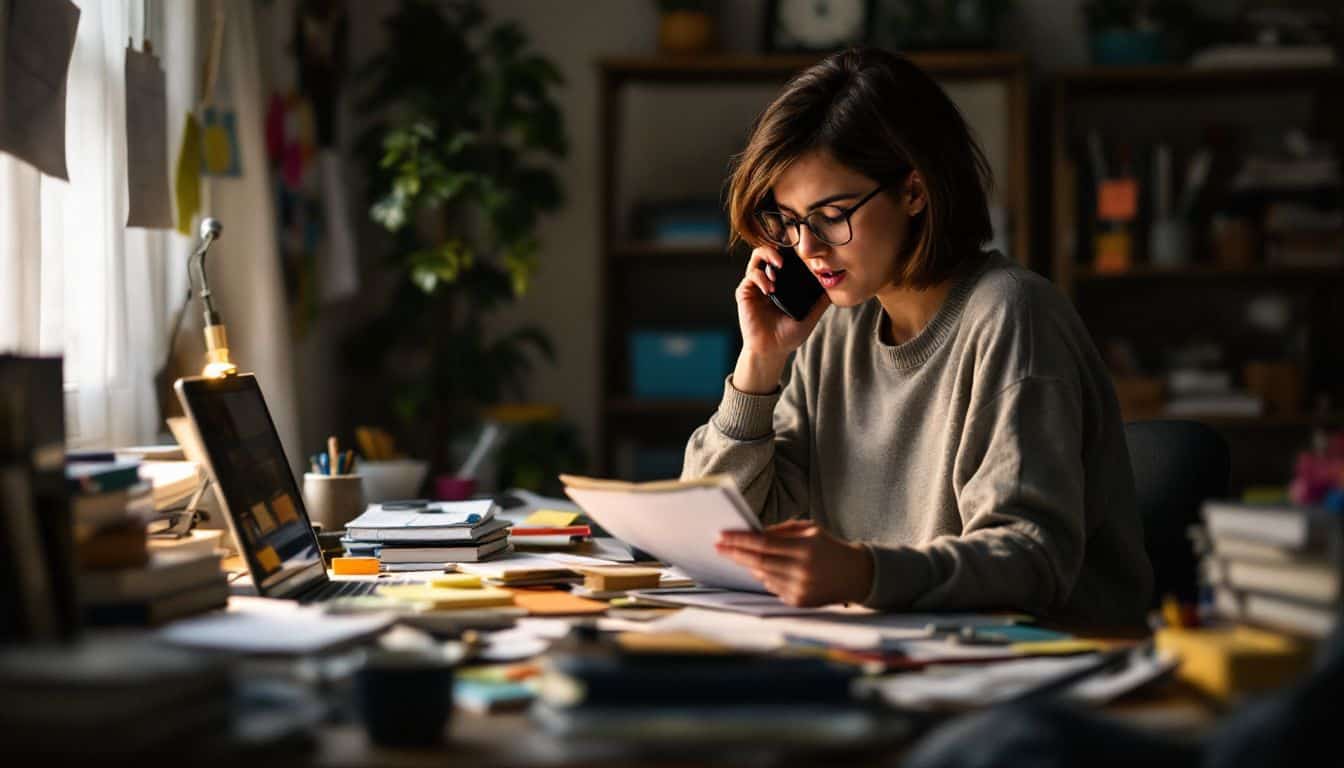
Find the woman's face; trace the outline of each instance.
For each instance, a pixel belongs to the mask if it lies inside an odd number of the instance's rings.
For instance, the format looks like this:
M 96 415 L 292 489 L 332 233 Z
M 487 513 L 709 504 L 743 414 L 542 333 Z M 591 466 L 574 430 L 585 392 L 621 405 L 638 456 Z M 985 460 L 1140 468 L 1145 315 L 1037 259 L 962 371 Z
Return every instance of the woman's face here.
M 822 284 L 833 303 L 841 307 L 857 306 L 898 281 L 898 258 L 909 230 L 910 217 L 923 212 L 924 200 L 916 173 L 898 185 L 894 184 L 863 204 L 851 217 L 852 238 L 846 245 L 834 246 L 823 242 L 806 226 L 802 225 L 795 251 Z M 840 164 L 824 151 L 814 151 L 798 158 L 780 176 L 773 188 L 775 202 L 781 211 L 799 220 L 815 210 L 825 208 L 828 214 L 852 206 L 876 187 L 878 182 Z

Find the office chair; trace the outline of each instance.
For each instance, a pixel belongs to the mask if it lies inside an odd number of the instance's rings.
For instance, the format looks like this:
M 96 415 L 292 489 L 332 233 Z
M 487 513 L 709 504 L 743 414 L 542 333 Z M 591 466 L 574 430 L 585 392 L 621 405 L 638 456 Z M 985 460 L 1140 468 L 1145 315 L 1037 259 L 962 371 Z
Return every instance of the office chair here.
M 1184 602 L 1194 602 L 1197 597 L 1197 561 L 1186 530 L 1200 520 L 1200 506 L 1206 499 L 1226 497 L 1229 489 L 1230 457 L 1226 440 L 1209 426 L 1194 421 L 1156 420 L 1127 423 L 1125 427 L 1136 490 L 1136 502 L 1144 528 L 1145 546 L 1154 570 L 1154 601 L 1159 603 L 1164 595 L 1174 595 Z

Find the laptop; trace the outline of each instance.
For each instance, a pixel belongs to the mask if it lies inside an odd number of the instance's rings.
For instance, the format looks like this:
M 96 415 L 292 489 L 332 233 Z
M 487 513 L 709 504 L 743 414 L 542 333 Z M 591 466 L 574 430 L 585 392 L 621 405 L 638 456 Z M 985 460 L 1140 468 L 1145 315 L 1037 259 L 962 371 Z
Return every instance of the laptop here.
M 374 578 L 333 581 L 328 577 L 319 544 L 256 377 L 247 373 L 220 378 L 189 377 L 178 380 L 173 386 L 199 438 L 200 456 L 214 485 L 237 549 L 244 556 L 259 595 L 308 603 L 373 593 L 379 586 L 414 582 Z

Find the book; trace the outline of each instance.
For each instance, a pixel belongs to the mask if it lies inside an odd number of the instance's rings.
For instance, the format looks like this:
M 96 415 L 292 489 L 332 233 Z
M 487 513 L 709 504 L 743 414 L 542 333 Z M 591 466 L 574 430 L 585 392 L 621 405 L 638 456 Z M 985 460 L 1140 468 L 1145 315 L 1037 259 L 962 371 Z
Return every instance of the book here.
M 204 480 L 204 473 L 197 463 L 189 461 L 156 461 L 143 461 L 139 466 L 139 475 L 151 484 L 154 510 L 163 510 L 184 506 L 201 486 Z
M 400 541 L 409 542 L 462 541 L 478 540 L 496 531 L 509 527 L 512 523 L 494 516 L 495 505 L 489 500 L 467 502 L 435 503 L 433 511 L 403 510 L 390 510 L 374 505 L 346 525 L 347 538 L 360 541 L 373 542 Z
M 1220 501 L 1208 501 L 1202 506 L 1202 515 L 1211 537 L 1217 543 L 1225 538 L 1271 545 L 1297 552 L 1317 551 L 1322 552 L 1338 547 L 1340 524 L 1338 517 L 1322 510 L 1284 505 L 1254 504 Z
M 125 488 L 94 494 L 78 494 L 71 498 L 72 514 L 77 533 L 88 533 L 103 527 L 123 522 L 129 517 L 147 519 L 153 515 L 154 507 L 150 483 L 140 482 Z
M 154 553 L 201 554 L 211 554 L 223 546 L 223 531 L 216 529 L 197 529 L 190 530 L 187 535 L 181 537 L 159 536 L 150 536 L 147 543 L 149 551 Z
M 1325 605 L 1337 604 L 1341 597 L 1341 569 L 1336 565 L 1326 561 L 1307 560 L 1285 563 L 1266 563 L 1212 558 L 1205 560 L 1209 571 L 1206 575 L 1211 583 L 1223 584 L 1237 589 L 1275 595 Z
M 210 582 L 221 572 L 220 559 L 213 552 L 203 555 L 170 553 L 153 555 L 144 568 L 85 571 L 79 575 L 80 600 L 86 603 L 110 603 L 148 600 Z
M 121 524 L 103 528 L 91 535 L 82 538 L 76 545 L 76 556 L 79 567 L 87 570 L 143 567 L 148 561 L 148 547 L 144 523 L 129 519 Z
M 218 576 L 203 584 L 148 600 L 90 604 L 85 606 L 83 613 L 88 624 L 99 626 L 133 625 L 138 626 L 157 626 L 172 620 L 224 607 L 228 601 L 230 592 L 227 579 L 221 571 Z
M 476 562 L 508 549 L 509 541 L 508 536 L 501 536 L 482 543 L 447 547 L 396 547 L 384 546 L 379 551 L 378 557 L 382 563 L 426 563 L 433 567 L 439 567 L 448 562 Z
M 1313 638 L 1323 639 L 1333 631 L 1339 618 L 1339 611 L 1337 607 L 1310 604 L 1278 596 L 1239 591 L 1228 587 L 1217 587 L 1215 591 L 1215 608 L 1218 615 L 1226 619 L 1259 625 Z
M 114 461 L 106 462 L 75 463 L 66 466 L 66 476 L 69 489 L 73 493 L 84 493 L 88 494 L 101 493 L 127 488 L 140 482 L 139 469 L 139 461 Z

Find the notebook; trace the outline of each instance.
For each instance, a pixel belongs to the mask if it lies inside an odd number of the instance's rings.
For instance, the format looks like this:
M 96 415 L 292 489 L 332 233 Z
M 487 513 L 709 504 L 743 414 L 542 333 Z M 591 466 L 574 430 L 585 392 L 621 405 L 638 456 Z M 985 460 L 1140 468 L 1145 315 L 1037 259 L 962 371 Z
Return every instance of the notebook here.
M 511 526 L 508 521 L 494 517 L 495 507 L 491 500 L 431 504 L 432 511 L 385 509 L 377 505 L 370 506 L 364 513 L 346 525 L 347 538 L 363 541 L 414 541 L 419 542 L 476 540 Z

